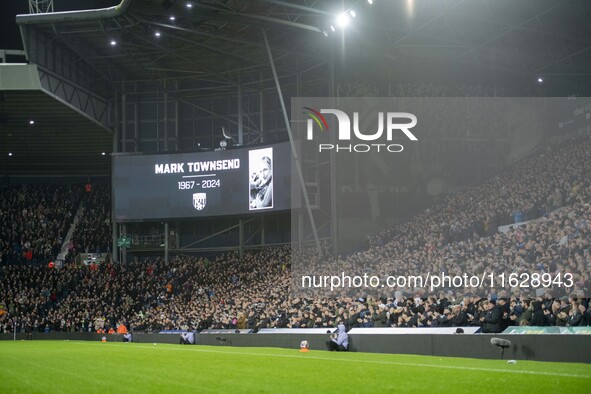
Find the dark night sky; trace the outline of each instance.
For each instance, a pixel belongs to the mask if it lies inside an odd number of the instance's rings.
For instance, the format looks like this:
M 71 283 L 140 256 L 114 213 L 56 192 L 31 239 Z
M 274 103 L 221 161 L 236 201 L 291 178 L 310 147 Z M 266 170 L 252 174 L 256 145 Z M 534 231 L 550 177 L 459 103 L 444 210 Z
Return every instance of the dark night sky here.
M 19 30 L 15 20 L 16 15 L 28 13 L 28 0 L 1 0 L 0 9 L 0 49 L 23 49 Z M 109 7 L 119 4 L 121 0 L 54 0 L 54 11 L 64 11 L 82 9 L 89 9 Z

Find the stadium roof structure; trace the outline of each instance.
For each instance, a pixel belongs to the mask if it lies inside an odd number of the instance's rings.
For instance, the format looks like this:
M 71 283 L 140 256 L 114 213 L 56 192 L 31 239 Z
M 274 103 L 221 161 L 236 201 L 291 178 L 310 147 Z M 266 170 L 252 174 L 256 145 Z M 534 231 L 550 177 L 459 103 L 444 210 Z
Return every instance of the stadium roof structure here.
M 382 1 L 348 0 L 337 2 L 306 0 L 163 0 L 122 0 L 118 6 L 103 9 L 23 15 L 17 17 L 28 62 L 36 67 L 38 88 L 33 90 L 0 88 L 3 92 L 0 108 L 0 139 L 2 146 L 0 164 L 8 174 L 44 172 L 49 158 L 69 157 L 73 160 L 55 160 L 71 170 L 84 156 L 97 165 L 80 168 L 81 173 L 109 172 L 104 158 L 93 158 L 95 154 L 112 151 L 120 117 L 121 95 L 127 91 L 139 94 L 144 83 L 159 91 L 173 90 L 182 98 L 275 88 L 276 82 L 301 83 L 297 76 L 308 70 L 307 83 L 330 84 L 328 92 L 336 92 L 335 83 L 339 78 L 351 80 L 362 74 L 369 79 L 381 74 L 430 75 L 444 69 L 510 76 L 534 83 L 539 78 L 556 81 L 556 86 L 591 80 L 591 3 L 583 0 L 474 0 Z M 346 14 L 352 21 L 346 29 L 338 26 L 337 18 Z M 28 118 L 48 119 L 30 127 Z M 5 153 L 9 151 L 20 152 L 9 158 Z M 342 70 L 335 79 L 334 68 Z M 277 81 L 272 74 L 274 66 L 278 77 Z M 305 94 L 297 87 L 293 92 Z

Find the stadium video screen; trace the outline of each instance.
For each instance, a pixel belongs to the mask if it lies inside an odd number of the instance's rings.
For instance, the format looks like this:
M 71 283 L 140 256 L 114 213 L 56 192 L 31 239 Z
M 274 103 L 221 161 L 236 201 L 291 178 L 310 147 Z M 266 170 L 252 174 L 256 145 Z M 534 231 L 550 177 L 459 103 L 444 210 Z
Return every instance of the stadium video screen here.
M 291 185 L 290 173 L 291 167 L 291 153 L 289 142 L 275 145 L 220 151 L 171 154 L 146 155 L 138 154 L 113 155 L 113 209 L 115 221 L 127 221 L 173 218 L 190 218 L 263 212 L 286 210 L 290 208 Z

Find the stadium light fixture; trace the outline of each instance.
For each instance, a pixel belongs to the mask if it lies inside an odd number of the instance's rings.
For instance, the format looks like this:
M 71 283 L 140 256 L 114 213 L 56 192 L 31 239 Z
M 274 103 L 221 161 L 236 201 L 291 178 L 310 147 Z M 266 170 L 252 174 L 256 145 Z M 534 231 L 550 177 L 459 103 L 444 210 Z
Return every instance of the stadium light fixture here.
M 13 156 L 13 154 L 14 153 L 10 152 L 8 154 L 9 157 Z
M 186 5 L 187 8 L 191 9 L 193 6 L 194 5 L 190 2 L 189 1 Z
M 170 21 L 175 21 L 176 17 L 175 19 L 175 16 L 171 15 L 169 18 Z
M 340 14 L 337 18 L 337 25 L 342 28 L 344 28 L 349 25 L 350 20 L 349 15 L 346 13 L 342 13 L 344 14 Z
M 353 10 L 351 10 L 350 13 L 351 17 L 355 18 L 356 16 L 356 12 Z
M 117 45 L 117 41 L 115 40 L 111 40 L 110 43 L 111 46 L 113 47 Z
M 154 36 L 158 38 L 159 37 L 161 36 L 161 33 L 158 31 L 157 30 L 154 34 Z
M 35 123 L 35 121 L 31 119 L 30 121 L 29 119 L 29 125 L 34 125 Z
M 370 5 L 373 5 L 373 0 L 367 0 Z
M 542 77 L 538 77 L 537 80 L 538 83 L 543 83 L 543 78 Z
M 104 156 L 107 154 L 104 152 L 102 152 L 101 155 Z

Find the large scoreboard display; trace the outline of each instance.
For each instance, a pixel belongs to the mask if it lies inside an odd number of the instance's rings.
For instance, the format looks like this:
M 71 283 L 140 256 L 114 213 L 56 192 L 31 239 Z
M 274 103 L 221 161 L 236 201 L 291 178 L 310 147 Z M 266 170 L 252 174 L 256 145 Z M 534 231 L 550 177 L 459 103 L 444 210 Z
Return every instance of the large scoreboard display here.
M 273 145 L 207 152 L 147 155 L 139 154 L 117 154 L 113 156 L 112 169 L 113 195 L 113 212 L 116 221 L 135 221 L 180 218 L 192 218 L 225 215 L 232 215 L 285 210 L 290 209 L 291 185 L 291 150 L 288 142 Z

